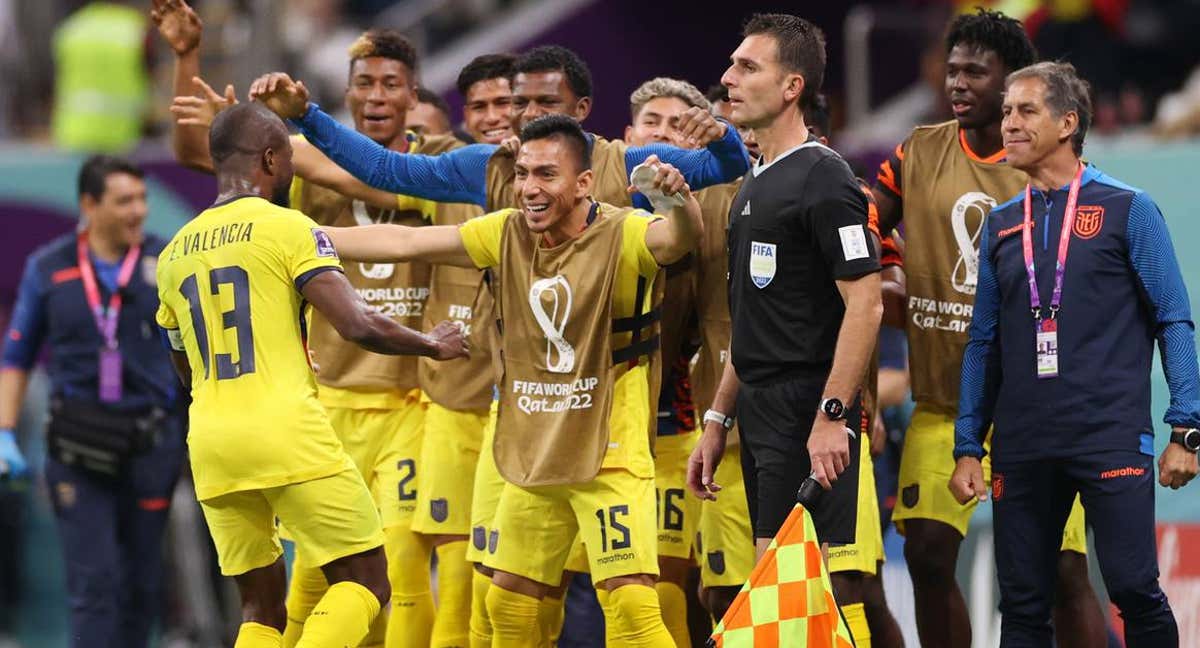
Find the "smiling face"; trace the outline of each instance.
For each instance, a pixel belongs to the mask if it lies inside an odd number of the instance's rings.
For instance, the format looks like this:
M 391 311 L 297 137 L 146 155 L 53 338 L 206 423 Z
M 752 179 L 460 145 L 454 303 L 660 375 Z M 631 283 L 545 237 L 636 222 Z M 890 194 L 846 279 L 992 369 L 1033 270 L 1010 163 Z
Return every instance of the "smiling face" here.
M 1010 166 L 1026 171 L 1035 168 L 1039 162 L 1064 146 L 1071 146 L 1070 138 L 1077 125 L 1078 117 L 1073 111 L 1057 116 L 1046 101 L 1047 85 L 1039 78 L 1020 78 L 1009 84 L 1003 103 L 1002 131 L 1007 161 Z
M 478 143 L 497 144 L 514 134 L 512 121 L 513 113 L 513 98 L 509 79 L 501 77 L 476 81 L 467 90 L 463 112 L 464 128 Z
M 144 180 L 128 173 L 115 172 L 107 175 L 105 179 L 104 191 L 98 199 L 86 193 L 82 196 L 80 202 L 81 211 L 86 220 L 89 230 L 97 235 L 124 247 L 133 246 L 142 240 L 144 222 L 148 212 L 147 192 Z
M 552 114 L 561 114 L 570 116 L 581 123 L 590 112 L 591 99 L 587 97 L 579 97 L 571 90 L 565 73 L 560 70 L 517 73 L 513 81 L 513 129 L 518 132 L 530 122 L 539 117 Z
M 1001 107 L 1003 101 L 1006 70 L 999 56 L 993 51 L 967 43 L 958 43 L 950 50 L 946 62 L 945 92 L 955 118 L 963 129 L 979 129 L 995 123 L 1002 118 Z
M 684 148 L 678 127 L 679 118 L 690 106 L 681 98 L 670 96 L 663 96 L 652 99 L 644 104 L 634 118 L 632 125 L 626 128 L 625 142 L 633 146 L 644 146 L 655 143 L 668 144 Z
M 385 57 L 366 57 L 357 59 L 352 64 L 349 87 L 346 92 L 345 100 L 357 130 L 381 145 L 385 147 L 404 136 L 407 111 L 416 103 L 415 90 L 411 72 L 403 62 Z
M 779 114 L 789 107 L 795 109 L 794 104 L 799 98 L 804 85 L 804 79 L 800 74 L 786 69 L 779 60 L 779 50 L 775 37 L 767 34 L 756 34 L 746 37 L 731 56 L 731 64 L 722 77 L 721 83 L 729 89 L 730 120 L 740 127 L 757 128 L 769 126 Z
M 579 170 L 577 155 L 563 135 L 529 141 L 522 143 L 515 162 L 515 188 L 518 202 L 530 230 L 537 233 L 544 233 L 558 225 L 583 201 L 587 200 L 592 181 L 592 170 Z

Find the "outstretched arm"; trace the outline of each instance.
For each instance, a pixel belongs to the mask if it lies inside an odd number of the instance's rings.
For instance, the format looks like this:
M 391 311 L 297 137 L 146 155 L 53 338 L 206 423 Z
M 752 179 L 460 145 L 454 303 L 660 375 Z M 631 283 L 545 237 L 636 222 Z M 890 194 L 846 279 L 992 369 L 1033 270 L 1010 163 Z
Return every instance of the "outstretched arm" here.
M 745 174 L 750 168 L 750 160 L 737 130 L 725 122 L 718 120 L 706 111 L 692 107 L 681 117 L 680 128 L 691 143 L 705 147 L 697 149 L 686 149 L 663 144 L 657 144 L 640 147 L 632 147 L 626 150 L 626 164 L 628 169 L 632 169 L 653 155 L 679 169 L 688 185 L 695 190 L 736 180 Z
M 205 83 L 199 79 L 200 71 L 199 49 L 203 26 L 197 14 L 182 0 L 153 0 L 151 18 L 160 34 L 175 54 L 173 93 L 176 98 L 171 110 L 178 118 L 177 107 L 182 100 L 185 111 L 217 112 L 222 106 L 212 104 L 213 100 L 220 102 L 232 100 L 232 86 L 228 87 L 226 97 L 219 96 Z M 193 120 L 178 121 L 172 129 L 171 140 L 176 159 L 185 166 L 202 172 L 213 173 L 208 147 L 208 123 L 202 125 Z
M 351 227 L 329 227 L 324 229 L 333 241 L 340 257 L 346 260 L 374 263 L 393 263 L 417 260 L 469 268 L 476 268 L 464 245 L 458 226 L 434 226 L 412 227 L 382 224 Z

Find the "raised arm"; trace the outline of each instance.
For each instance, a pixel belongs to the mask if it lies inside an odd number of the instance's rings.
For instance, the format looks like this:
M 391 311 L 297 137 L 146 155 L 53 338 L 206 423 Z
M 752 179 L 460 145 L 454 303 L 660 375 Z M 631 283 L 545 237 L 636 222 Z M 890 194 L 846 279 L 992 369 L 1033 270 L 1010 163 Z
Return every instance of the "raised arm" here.
M 404 327 L 391 318 L 371 308 L 353 288 L 341 271 L 325 271 L 311 277 L 300 289 L 305 299 L 315 307 L 329 321 L 342 337 L 372 352 L 395 355 L 420 355 L 442 360 L 468 357 L 467 343 L 461 328 L 453 323 L 443 321 L 428 334 Z
M 188 114 L 189 121 L 176 123 L 171 130 L 171 142 L 176 159 L 186 167 L 212 174 L 212 165 L 208 147 L 208 127 L 190 119 L 194 111 L 215 111 L 211 103 L 213 99 L 227 100 L 216 93 L 199 79 L 200 73 L 199 49 L 203 26 L 197 14 L 182 0 L 153 0 L 151 18 L 163 39 L 171 48 L 175 55 L 173 85 L 173 94 L 176 98 L 171 111 L 177 115 L 177 105 L 181 105 Z
M 372 187 L 359 180 L 327 157 L 318 149 L 302 137 L 292 137 L 293 149 L 293 159 L 296 175 L 305 180 L 333 190 L 349 198 L 360 200 L 370 205 L 384 209 L 395 209 L 397 205 L 397 197 L 394 193 Z
M 630 170 L 653 155 L 680 170 L 687 184 L 695 190 L 736 180 L 745 174 L 750 168 L 750 160 L 737 130 L 725 122 L 715 118 L 707 111 L 692 107 L 681 116 L 680 129 L 689 141 L 697 144 L 706 143 L 703 149 L 686 149 L 663 144 L 657 144 L 640 147 L 632 147 L 626 150 L 626 165 Z
M 412 227 L 396 225 L 381 224 L 350 227 L 328 227 L 324 229 L 333 241 L 340 257 L 345 260 L 375 263 L 395 263 L 417 260 L 469 268 L 476 268 L 463 243 L 463 239 L 457 226 L 434 226 Z

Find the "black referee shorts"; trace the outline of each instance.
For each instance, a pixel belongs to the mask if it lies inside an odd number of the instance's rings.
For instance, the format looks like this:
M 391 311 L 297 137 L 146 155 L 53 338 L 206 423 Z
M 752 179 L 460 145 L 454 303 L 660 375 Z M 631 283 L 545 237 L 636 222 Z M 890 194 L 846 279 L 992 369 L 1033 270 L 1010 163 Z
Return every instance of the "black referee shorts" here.
M 824 380 L 798 379 L 765 386 L 740 385 L 737 403 L 737 416 L 740 432 L 741 454 L 749 511 L 756 538 L 774 537 L 795 505 L 797 492 L 802 482 L 812 472 L 807 443 L 824 387 Z M 811 512 L 818 537 L 822 543 L 850 544 L 855 541 L 858 495 L 859 465 L 859 445 L 862 439 L 861 406 L 857 400 L 848 410 L 846 423 L 857 434 L 850 442 L 850 462 L 846 470 L 840 474 L 831 491 L 824 492 L 815 511 Z

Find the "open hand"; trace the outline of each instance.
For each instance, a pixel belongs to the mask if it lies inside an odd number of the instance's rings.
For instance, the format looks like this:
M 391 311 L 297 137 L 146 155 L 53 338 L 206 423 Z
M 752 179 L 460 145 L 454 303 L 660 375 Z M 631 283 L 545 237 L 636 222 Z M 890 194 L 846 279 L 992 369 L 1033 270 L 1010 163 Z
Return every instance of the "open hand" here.
M 177 56 L 183 56 L 197 49 L 200 44 L 203 26 L 201 20 L 191 7 L 182 0 L 152 0 L 151 18 L 161 35 Z
M 293 80 L 287 73 L 276 72 L 262 75 L 251 84 L 249 92 L 249 99 L 260 101 L 269 109 L 283 119 L 298 119 L 304 115 L 309 101 L 309 92 L 302 82 Z
M 224 96 L 220 95 L 200 77 L 193 77 L 193 82 L 203 96 L 183 96 L 175 97 L 169 110 L 175 117 L 178 125 L 210 127 L 217 114 L 238 102 L 233 84 L 227 84 Z

